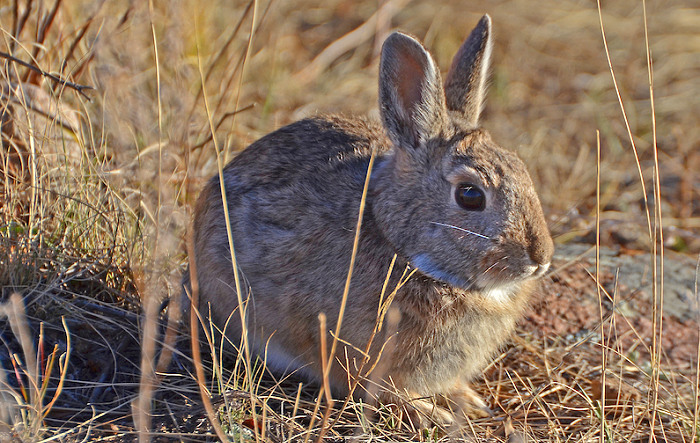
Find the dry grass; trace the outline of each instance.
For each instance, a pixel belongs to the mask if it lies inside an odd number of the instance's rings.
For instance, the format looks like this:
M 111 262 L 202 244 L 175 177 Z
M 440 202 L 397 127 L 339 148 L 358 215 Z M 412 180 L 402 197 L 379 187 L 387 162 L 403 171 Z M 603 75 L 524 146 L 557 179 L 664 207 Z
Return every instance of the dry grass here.
M 630 126 L 627 133 L 603 47 L 598 12 L 593 2 L 523 1 L 357 1 L 228 3 L 223 1 L 131 2 L 14 0 L 0 5 L 0 51 L 57 77 L 95 89 L 81 92 L 5 57 L 0 59 L 1 166 L 0 279 L 3 301 L 16 291 L 23 296 L 32 343 L 7 321 L 2 326 L 0 439 L 134 439 L 138 429 L 152 429 L 154 438 L 215 440 L 197 385 L 187 336 L 165 348 L 174 353 L 165 373 L 145 372 L 157 357 L 141 358 L 141 334 L 162 338 L 166 328 L 160 301 L 179 292 L 179 279 L 185 268 L 185 233 L 191 205 L 204 181 L 217 172 L 217 156 L 226 161 L 258 137 L 284 124 L 318 112 L 376 113 L 377 54 L 383 37 L 394 27 L 413 33 L 427 44 L 444 70 L 466 34 L 485 11 L 494 18 L 494 67 L 484 123 L 499 143 L 516 150 L 527 163 L 558 243 L 596 243 L 630 254 L 652 251 L 639 175 L 629 140 L 634 140 L 653 218 L 662 216 L 665 247 L 696 259 L 700 251 L 700 108 L 699 9 L 682 0 L 646 4 L 650 52 L 653 59 L 654 108 L 650 102 L 642 2 L 627 1 L 604 3 L 602 14 L 611 59 Z M 698 313 L 677 321 L 663 313 L 661 277 L 638 282 L 655 296 L 644 299 L 631 288 L 617 285 L 616 268 L 607 267 L 599 285 L 570 258 L 562 258 L 545 288 L 555 297 L 537 305 L 510 346 L 475 386 L 493 405 L 496 417 L 467 423 L 460 434 L 499 441 L 527 434 L 538 441 L 648 441 L 699 441 L 697 348 L 683 359 L 672 357 L 662 334 L 697 335 Z M 267 374 L 253 361 L 223 355 L 217 342 L 203 352 L 206 384 L 224 431 L 236 438 L 289 441 L 325 435 L 331 442 L 353 435 L 362 440 L 442 439 L 446 430 L 412 430 L 386 410 L 373 411 L 361 402 L 314 413 L 318 388 Z M 574 312 L 590 301 L 595 310 L 558 328 L 547 314 L 562 304 Z M 596 131 L 600 131 L 600 186 L 597 198 Z M 619 308 L 621 300 L 641 305 L 636 317 Z M 697 286 L 686 288 L 697 298 Z

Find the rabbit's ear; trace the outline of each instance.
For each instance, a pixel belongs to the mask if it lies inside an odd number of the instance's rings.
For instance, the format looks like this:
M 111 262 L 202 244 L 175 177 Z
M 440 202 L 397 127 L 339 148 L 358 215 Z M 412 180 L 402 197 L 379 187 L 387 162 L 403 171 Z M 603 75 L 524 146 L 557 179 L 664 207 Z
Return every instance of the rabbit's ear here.
M 379 76 L 379 104 L 381 116 L 389 135 L 398 146 L 418 146 L 423 142 L 438 134 L 446 115 L 443 90 L 439 72 L 431 56 L 417 40 L 405 34 L 395 32 L 388 37 L 382 47 Z
M 463 44 L 454 58 L 445 83 L 445 93 L 447 105 L 447 109 L 461 113 L 467 121 L 476 127 L 483 106 L 492 45 L 491 20 L 488 15 L 484 15 Z

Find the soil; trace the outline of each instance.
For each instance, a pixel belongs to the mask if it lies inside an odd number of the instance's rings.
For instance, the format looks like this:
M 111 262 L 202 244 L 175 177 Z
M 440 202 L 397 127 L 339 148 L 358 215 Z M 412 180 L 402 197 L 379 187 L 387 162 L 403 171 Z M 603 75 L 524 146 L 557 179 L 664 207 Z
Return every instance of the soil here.
M 654 337 L 654 299 L 662 301 L 660 277 L 656 279 L 656 290 L 653 285 L 654 261 L 650 254 L 623 248 L 612 249 L 604 247 L 600 249 L 600 296 L 596 282 L 596 252 L 594 246 L 583 244 L 558 245 L 551 273 L 543 282 L 542 289 L 522 323 L 522 328 L 538 337 L 560 338 L 569 343 L 592 335 L 600 339 L 601 318 L 613 328 L 605 328 L 606 343 L 620 350 L 648 356 Z M 661 330 L 661 347 L 666 363 L 678 369 L 694 366 L 697 360 L 700 317 L 698 290 L 698 263 L 687 256 L 666 250 L 663 265 L 663 311 L 655 331 Z M 660 261 L 657 257 L 657 274 L 661 275 Z

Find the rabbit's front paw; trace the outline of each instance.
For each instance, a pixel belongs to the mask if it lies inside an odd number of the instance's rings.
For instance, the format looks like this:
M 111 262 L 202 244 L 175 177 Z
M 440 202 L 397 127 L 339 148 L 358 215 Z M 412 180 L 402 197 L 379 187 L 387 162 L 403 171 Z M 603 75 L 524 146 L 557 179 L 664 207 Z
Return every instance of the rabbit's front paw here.
M 493 413 L 481 396 L 465 383 L 456 385 L 455 389 L 445 394 L 433 396 L 427 396 L 412 395 L 395 402 L 399 415 L 407 422 L 411 423 L 416 430 L 437 426 L 446 429 L 464 424 L 466 420 L 492 417 Z
M 433 396 L 421 396 L 417 394 L 405 392 L 402 394 L 384 392 L 381 396 L 380 403 L 386 406 L 390 410 L 392 415 L 416 431 L 436 426 L 446 429 L 455 423 L 455 417 L 450 411 L 438 404 Z
M 461 383 L 455 387 L 455 389 L 443 395 L 439 396 L 438 404 L 458 415 L 474 419 L 491 417 L 493 413 L 481 396 L 465 383 Z
M 407 417 L 412 424 L 417 429 L 422 429 L 434 426 L 446 428 L 450 427 L 455 421 L 455 417 L 451 412 L 440 405 L 431 397 L 425 398 L 416 398 L 405 402 L 404 408 L 407 413 Z

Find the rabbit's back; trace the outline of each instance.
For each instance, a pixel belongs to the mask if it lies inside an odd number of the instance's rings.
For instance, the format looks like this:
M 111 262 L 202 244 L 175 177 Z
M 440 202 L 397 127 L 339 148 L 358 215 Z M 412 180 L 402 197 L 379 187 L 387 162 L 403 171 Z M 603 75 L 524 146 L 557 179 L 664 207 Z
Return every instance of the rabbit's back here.
M 249 146 L 225 167 L 224 172 L 228 191 L 242 195 L 254 190 L 276 191 L 283 188 L 301 186 L 306 190 L 312 190 L 313 185 L 320 184 L 326 186 L 331 179 L 348 179 L 362 184 L 366 170 L 362 170 L 361 165 L 366 165 L 373 147 L 385 150 L 389 144 L 385 138 L 383 129 L 375 121 L 359 118 L 347 118 L 333 115 L 305 119 L 281 128 L 263 137 Z
M 236 257 L 245 290 L 244 299 L 252 293 L 248 309 L 248 327 L 253 331 L 274 329 L 295 340 L 294 348 L 317 349 L 315 334 L 318 312 L 327 312 L 331 321 L 338 310 L 348 267 L 362 191 L 372 150 L 377 148 L 379 161 L 389 145 L 380 126 L 368 120 L 325 116 L 300 121 L 279 129 L 255 142 L 237 156 L 224 169 L 225 188 Z M 210 180 L 198 201 L 195 219 L 195 242 L 200 291 L 200 310 L 207 312 L 211 308 L 211 316 L 217 325 L 223 325 L 238 305 L 218 175 Z M 236 337 L 239 323 L 236 317 L 230 324 Z M 284 355 L 284 349 L 277 349 L 267 355 Z M 363 243 L 378 244 L 370 237 L 364 236 Z M 370 333 L 372 324 L 367 324 L 367 331 L 357 331 L 363 336 Z

